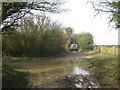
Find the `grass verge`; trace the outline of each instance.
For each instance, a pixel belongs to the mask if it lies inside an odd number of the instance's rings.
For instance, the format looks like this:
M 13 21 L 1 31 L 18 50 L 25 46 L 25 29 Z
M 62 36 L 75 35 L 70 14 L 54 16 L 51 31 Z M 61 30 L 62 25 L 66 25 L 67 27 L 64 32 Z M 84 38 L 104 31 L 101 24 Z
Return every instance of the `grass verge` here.
M 2 69 L 2 87 L 5 88 L 26 88 L 26 87 L 28 83 L 28 81 L 26 77 L 28 76 L 28 71 L 24 69 L 13 67 L 12 67 L 7 64 L 3 64 Z
M 3 62 L 9 61 L 12 60 L 12 61 L 15 60 L 41 60 L 45 59 L 54 58 L 65 56 L 69 53 L 67 52 L 68 53 L 64 53 L 50 56 L 38 57 L 13 57 L 7 56 L 3 57 Z
M 91 58 L 87 58 L 87 62 L 88 60 L 92 65 L 93 70 L 95 71 L 95 75 L 97 78 L 101 86 L 102 87 L 108 88 L 106 87 L 110 88 L 108 87 L 113 88 L 118 88 L 118 82 L 120 78 L 118 76 L 118 60 L 117 55 L 107 54 L 103 53 L 105 54 L 101 53 L 97 53 L 96 56 L 96 57 Z

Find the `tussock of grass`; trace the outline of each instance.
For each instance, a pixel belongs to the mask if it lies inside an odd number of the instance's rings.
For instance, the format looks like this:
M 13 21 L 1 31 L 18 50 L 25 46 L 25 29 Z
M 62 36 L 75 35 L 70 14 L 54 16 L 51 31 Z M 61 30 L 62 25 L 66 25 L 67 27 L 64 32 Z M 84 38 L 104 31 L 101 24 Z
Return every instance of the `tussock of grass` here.
M 104 54 L 106 53 L 103 54 L 99 53 L 95 56 L 97 57 L 87 59 L 92 65 L 95 72 L 96 77 L 97 77 L 99 82 L 100 82 L 102 87 L 109 87 L 114 88 L 118 87 L 118 61 L 117 56 L 110 54 Z
M 18 68 L 13 70 L 16 70 L 14 71 L 23 72 L 27 72 L 29 70 L 23 69 Z

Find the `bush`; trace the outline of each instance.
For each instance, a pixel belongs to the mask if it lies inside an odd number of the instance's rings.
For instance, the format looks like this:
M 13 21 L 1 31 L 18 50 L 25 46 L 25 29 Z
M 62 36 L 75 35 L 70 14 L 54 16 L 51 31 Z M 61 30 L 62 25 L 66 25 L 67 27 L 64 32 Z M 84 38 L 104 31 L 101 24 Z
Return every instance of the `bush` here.
M 28 20 L 24 20 L 21 24 L 20 30 L 13 31 L 12 33 L 15 33 L 12 35 L 3 35 L 3 51 L 9 55 L 16 56 L 46 56 L 59 54 L 65 52 L 65 40 L 64 31 L 63 33 L 61 25 L 56 22 L 52 22 L 48 17 L 42 16 L 44 17 L 37 17 L 36 19 L 36 23 L 34 23 L 34 19 L 30 18 Z

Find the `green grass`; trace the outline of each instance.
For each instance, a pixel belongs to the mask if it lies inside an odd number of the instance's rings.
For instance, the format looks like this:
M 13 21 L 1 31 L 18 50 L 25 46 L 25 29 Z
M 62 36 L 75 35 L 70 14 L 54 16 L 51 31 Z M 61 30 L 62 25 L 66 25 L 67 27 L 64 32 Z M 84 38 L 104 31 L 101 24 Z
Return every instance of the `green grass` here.
M 118 61 L 117 56 L 111 54 L 107 54 L 103 53 L 105 54 L 99 53 L 95 55 L 97 56 L 96 57 L 87 59 L 92 65 L 93 67 L 93 69 L 95 72 L 96 77 L 98 77 L 98 81 L 100 82 L 102 87 L 118 87 Z
M 63 54 L 51 55 L 53 56 L 40 57 L 9 57 L 5 58 L 7 57 L 3 58 L 3 62 L 4 61 L 8 60 L 6 61 L 11 60 L 41 60 L 45 59 L 54 58 L 65 56 L 69 53 L 61 53 Z
M 10 60 L 37 60 L 35 59 L 39 60 L 37 59 L 41 60 L 39 59 L 45 59 L 45 57 L 10 57 Z
M 87 51 L 82 50 L 78 52 L 83 53 L 88 53 L 93 54 L 91 53 L 96 53 L 96 51 L 92 50 L 85 50 Z
M 12 67 L 7 64 L 3 64 L 2 69 L 2 84 L 3 88 L 26 88 L 26 87 L 28 83 L 27 79 L 26 78 L 28 75 L 28 71 L 24 69 L 13 67 Z
M 28 70 L 19 68 L 17 68 L 13 70 L 16 70 L 14 71 L 23 72 L 28 72 Z

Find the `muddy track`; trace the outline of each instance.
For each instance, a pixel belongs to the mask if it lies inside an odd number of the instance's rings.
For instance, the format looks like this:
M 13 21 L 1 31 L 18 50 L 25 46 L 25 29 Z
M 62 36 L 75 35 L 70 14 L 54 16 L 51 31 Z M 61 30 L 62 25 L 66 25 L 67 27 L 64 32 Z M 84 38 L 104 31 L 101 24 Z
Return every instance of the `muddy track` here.
M 29 83 L 28 87 L 39 88 L 72 88 L 70 87 L 77 88 L 86 88 L 91 87 L 95 88 L 99 86 L 96 83 L 96 78 L 95 80 L 94 75 L 92 69 L 88 68 L 91 66 L 87 61 L 82 59 L 82 58 L 89 57 L 93 56 L 93 54 L 86 53 L 82 53 L 72 52 L 67 55 L 62 57 L 54 58 L 45 59 L 41 60 L 25 60 L 19 61 L 11 62 L 10 61 L 11 65 L 24 68 L 27 69 L 30 73 L 29 78 L 28 76 Z

